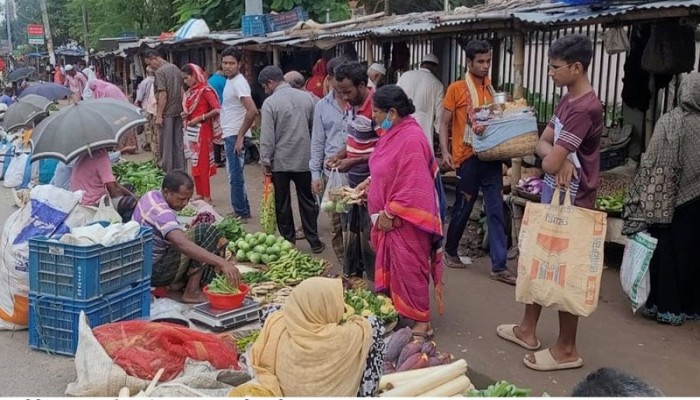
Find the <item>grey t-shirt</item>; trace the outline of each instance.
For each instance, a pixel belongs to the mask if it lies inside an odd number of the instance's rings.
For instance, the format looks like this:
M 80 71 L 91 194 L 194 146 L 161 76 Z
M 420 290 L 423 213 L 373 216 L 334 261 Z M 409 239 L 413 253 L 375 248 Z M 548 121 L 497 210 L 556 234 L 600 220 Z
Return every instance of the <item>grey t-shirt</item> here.
M 154 92 L 157 93 L 164 90 L 167 94 L 167 99 L 163 117 L 179 117 L 183 111 L 182 100 L 183 83 L 182 74 L 179 68 L 168 62 L 164 62 L 155 72 Z

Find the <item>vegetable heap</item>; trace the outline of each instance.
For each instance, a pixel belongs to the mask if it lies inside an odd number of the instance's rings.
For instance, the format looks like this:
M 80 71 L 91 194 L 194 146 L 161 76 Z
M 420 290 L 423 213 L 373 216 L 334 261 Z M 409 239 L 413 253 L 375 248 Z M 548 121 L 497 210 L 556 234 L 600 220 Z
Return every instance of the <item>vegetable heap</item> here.
M 538 176 L 532 176 L 525 179 L 520 179 L 516 187 L 522 191 L 529 194 L 538 195 L 542 192 L 543 182 Z
M 246 350 L 249 345 L 257 341 L 258 337 L 259 337 L 260 331 L 255 331 L 247 335 L 240 338 L 236 339 L 236 343 L 237 347 L 239 353 L 245 353 Z
M 521 389 L 516 387 L 516 386 L 505 381 L 500 381 L 483 390 L 472 390 L 467 393 L 467 397 L 528 397 L 531 392 L 531 389 Z
M 249 233 L 229 243 L 228 248 L 231 252 L 235 254 L 237 261 L 242 262 L 248 261 L 254 264 L 263 264 L 268 265 L 273 262 L 278 260 L 282 256 L 288 253 L 294 246 L 283 238 L 275 235 L 259 232 L 255 234 Z
M 195 217 L 197 214 L 197 209 L 188 205 L 177 213 L 178 216 L 183 217 Z
M 324 268 L 323 261 L 314 258 L 295 249 L 288 249 L 287 252 L 274 261 L 271 261 L 268 265 L 268 269 L 264 275 L 268 281 L 284 284 L 296 284 L 305 279 L 321 275 Z
M 112 168 L 113 172 L 119 183 L 124 184 L 130 184 L 134 186 L 136 195 L 140 197 L 149 191 L 160 189 L 162 185 L 162 181 L 165 174 L 153 161 L 148 161 L 139 163 L 130 161 L 126 161 L 115 164 Z
M 463 397 L 464 393 L 475 387 L 466 375 L 467 364 L 464 358 L 453 362 L 420 369 L 385 374 L 381 376 L 378 388 L 382 392 L 379 397 Z
M 345 299 L 345 307 L 344 320 L 353 315 L 358 315 L 365 317 L 372 315 L 377 317 L 377 319 L 383 323 L 396 320 L 398 315 L 390 298 L 382 295 L 376 295 L 367 290 L 359 289 L 352 289 L 345 291 L 344 295 Z
M 274 188 L 270 177 L 266 177 L 265 180 L 262 200 L 260 210 L 260 223 L 263 231 L 268 234 L 274 234 L 276 227 L 276 220 Z
M 254 272 L 245 272 L 241 274 L 241 278 L 242 282 L 250 285 L 253 284 L 261 283 L 269 281 L 264 277 L 264 272 L 260 271 L 256 271 Z
M 328 195 L 324 197 L 324 200 L 321 205 L 322 212 L 344 213 L 349 211 L 352 204 L 360 204 L 362 201 L 362 195 L 354 189 L 347 186 L 340 186 L 342 187 L 337 187 L 328 191 Z
M 215 228 L 229 241 L 236 241 L 243 237 L 246 233 L 243 227 L 239 218 L 235 217 L 227 216 L 222 220 L 215 225 Z
M 388 374 L 452 363 L 454 358 L 451 354 L 438 352 L 434 341 L 426 342 L 417 340 L 413 340 L 413 334 L 410 327 L 405 327 L 395 332 L 391 337 L 387 344 L 383 369 L 383 374 Z
M 226 276 L 222 274 L 218 274 L 211 282 L 208 286 L 207 290 L 210 292 L 208 293 L 225 295 L 237 294 L 240 292 L 238 288 L 230 284 Z
M 599 196 L 596 200 L 596 208 L 605 211 L 622 212 L 625 196 L 624 192 L 619 194 L 610 196 Z

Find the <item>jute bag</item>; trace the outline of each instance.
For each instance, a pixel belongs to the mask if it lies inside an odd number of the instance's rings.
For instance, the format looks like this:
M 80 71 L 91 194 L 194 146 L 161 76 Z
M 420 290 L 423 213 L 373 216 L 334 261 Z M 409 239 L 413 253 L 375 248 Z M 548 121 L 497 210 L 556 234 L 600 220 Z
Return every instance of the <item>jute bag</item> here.
M 551 204 L 527 203 L 523 217 L 519 240 L 520 254 L 518 264 L 518 274 L 516 286 L 516 301 L 528 304 L 535 303 L 580 316 L 588 316 L 597 308 L 603 264 L 604 243 L 607 223 L 605 213 L 572 206 L 570 196 L 567 191 L 563 206 L 556 204 L 560 197 L 555 193 Z

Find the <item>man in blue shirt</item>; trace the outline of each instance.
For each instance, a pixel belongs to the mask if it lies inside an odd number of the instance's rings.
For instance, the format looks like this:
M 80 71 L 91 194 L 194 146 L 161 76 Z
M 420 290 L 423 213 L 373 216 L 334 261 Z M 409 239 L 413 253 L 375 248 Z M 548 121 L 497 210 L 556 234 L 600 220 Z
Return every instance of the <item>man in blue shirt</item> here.
M 0 96 L 0 103 L 6 104 L 9 108 L 14 102 L 14 98 L 13 100 L 14 94 L 14 89 L 10 87 L 6 87 L 2 96 Z
M 210 76 L 208 82 L 210 86 L 214 89 L 218 96 L 220 104 L 223 103 L 223 93 L 227 80 L 224 74 L 222 69 L 220 65 L 216 72 Z M 225 164 L 225 160 L 223 157 L 223 150 L 224 146 L 220 144 L 214 144 L 214 156 L 217 167 L 222 168 Z

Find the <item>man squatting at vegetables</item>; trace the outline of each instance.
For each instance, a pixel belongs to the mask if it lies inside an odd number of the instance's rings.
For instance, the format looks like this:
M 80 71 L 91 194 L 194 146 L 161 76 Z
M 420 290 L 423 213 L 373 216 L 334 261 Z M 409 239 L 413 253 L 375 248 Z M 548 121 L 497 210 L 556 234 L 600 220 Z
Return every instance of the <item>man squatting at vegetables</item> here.
M 179 291 L 184 289 L 181 300 L 186 303 L 200 303 L 206 301 L 201 288 L 212 280 L 216 272 L 225 275 L 231 285 L 237 288 L 240 283 L 240 274 L 237 267 L 220 256 L 226 249 L 227 241 L 213 225 L 201 223 L 194 226 L 185 231 L 178 221 L 176 213 L 186 207 L 193 195 L 194 183 L 191 177 L 185 172 L 176 170 L 167 174 L 163 180 L 162 189 L 148 192 L 139 201 L 133 215 L 133 220 L 152 229 L 154 234 L 153 243 L 153 264 L 152 287 L 167 287 L 169 291 Z

